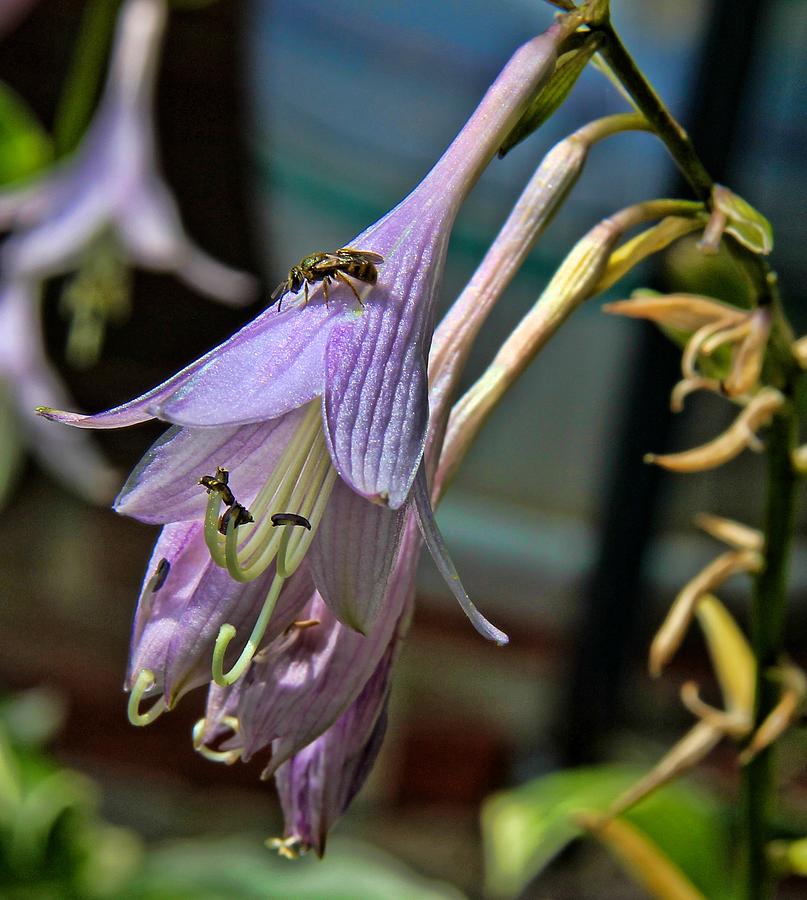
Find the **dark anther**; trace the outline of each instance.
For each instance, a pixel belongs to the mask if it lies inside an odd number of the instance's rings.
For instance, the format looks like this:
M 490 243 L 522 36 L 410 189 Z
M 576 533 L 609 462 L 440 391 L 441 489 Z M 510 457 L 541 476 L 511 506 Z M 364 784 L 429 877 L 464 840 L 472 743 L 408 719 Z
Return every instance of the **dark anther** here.
M 228 470 L 221 467 L 217 467 L 215 475 L 205 475 L 200 478 L 198 483 L 207 489 L 208 493 L 217 492 L 219 493 L 224 503 L 228 506 L 235 504 L 235 497 L 232 491 L 228 486 L 229 478 L 229 474 Z
M 290 525 L 298 525 L 303 527 L 310 531 L 312 527 L 310 521 L 303 516 L 292 513 L 276 513 L 271 516 L 271 521 L 273 526 Z
M 226 536 L 230 522 L 233 521 L 234 528 L 238 528 L 241 525 L 255 521 L 249 511 L 242 505 L 234 502 L 222 515 L 219 520 L 219 532 Z

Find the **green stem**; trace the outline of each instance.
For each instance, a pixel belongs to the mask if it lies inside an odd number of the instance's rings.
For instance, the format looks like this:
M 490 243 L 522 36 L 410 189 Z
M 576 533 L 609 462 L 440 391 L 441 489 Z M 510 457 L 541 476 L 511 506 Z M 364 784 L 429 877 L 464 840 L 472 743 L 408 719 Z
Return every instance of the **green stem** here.
M 54 128 L 54 140 L 57 156 L 61 157 L 71 152 L 78 144 L 90 120 L 97 96 L 99 86 L 112 38 L 120 0 L 90 0 L 83 13 L 78 38 L 55 117 Z
M 634 101 L 665 145 L 698 199 L 708 203 L 714 182 L 699 157 L 685 130 L 674 118 L 633 60 L 608 20 L 594 28 L 603 35 L 604 41 L 600 51 Z
M 752 645 L 757 663 L 755 730 L 775 706 L 780 692 L 768 672 L 781 661 L 787 596 L 787 577 L 795 524 L 796 478 L 790 457 L 798 436 L 798 418 L 791 402 L 774 420 L 767 436 L 767 495 L 765 515 L 765 565 L 755 584 L 751 616 Z M 610 23 L 607 0 L 592 0 L 590 8 L 595 12 L 590 27 L 603 35 L 602 56 L 664 144 L 698 198 L 710 204 L 714 183 L 682 126 L 675 120 L 633 60 Z M 770 837 L 770 813 L 777 784 L 774 766 L 774 747 L 761 752 L 742 771 L 742 804 L 745 876 L 744 883 L 746 900 L 765 900 L 772 895 L 773 877 L 766 853 Z M 731 250 L 754 285 L 758 305 L 770 305 L 774 318 L 764 373 L 766 381 L 793 397 L 796 365 L 791 351 L 792 331 L 781 307 L 776 277 L 766 259 L 729 240 Z
M 618 79 L 665 146 L 698 199 L 710 205 L 714 181 L 701 160 L 685 129 L 672 115 L 630 55 L 612 25 L 606 11 L 602 20 L 592 23 L 592 30 L 601 34 L 603 41 L 600 52 Z M 776 303 L 778 299 L 776 278 L 765 258 L 748 250 L 730 238 L 728 242 L 750 279 L 760 304 Z
M 795 525 L 797 479 L 791 463 L 791 453 L 797 440 L 797 418 L 791 406 L 774 419 L 767 436 L 768 476 L 765 521 L 765 566 L 755 582 L 751 612 L 751 640 L 757 664 L 755 730 L 775 706 L 779 697 L 779 687 L 770 677 L 770 669 L 780 663 L 783 650 L 788 571 Z M 742 807 L 746 897 L 750 900 L 764 900 L 772 895 L 773 881 L 766 853 L 770 839 L 769 824 L 776 783 L 775 770 L 775 744 L 760 753 L 742 770 Z

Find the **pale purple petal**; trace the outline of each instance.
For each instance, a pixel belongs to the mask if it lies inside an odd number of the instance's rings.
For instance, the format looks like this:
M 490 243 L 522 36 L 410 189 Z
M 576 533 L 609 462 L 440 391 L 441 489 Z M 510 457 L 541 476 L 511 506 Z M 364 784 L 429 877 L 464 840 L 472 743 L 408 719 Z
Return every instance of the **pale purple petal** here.
M 206 296 L 234 306 L 241 306 L 257 300 L 260 285 L 253 276 L 223 264 L 188 240 L 183 254 L 175 261 L 174 272 L 177 278 L 193 289 Z
M 230 485 L 239 501 L 248 506 L 275 467 L 304 413 L 300 408 L 277 419 L 243 426 L 196 428 L 172 427 L 149 449 L 128 478 L 115 503 L 116 511 L 148 523 L 163 523 L 204 517 L 207 500 L 206 490 L 198 484 L 202 475 L 212 475 L 219 465 L 230 471 Z
M 484 637 L 500 645 L 509 643 L 509 637 L 489 622 L 473 604 L 463 586 L 458 573 L 449 555 L 433 514 L 426 480 L 425 469 L 421 466 L 413 488 L 413 500 L 419 527 L 425 543 L 447 585 L 476 630 Z
M 319 595 L 315 594 L 301 615 L 319 620 L 320 624 L 301 630 L 290 640 L 282 639 L 266 649 L 262 660 L 253 664 L 238 692 L 237 716 L 241 724 L 241 738 L 245 759 L 272 743 L 274 753 L 264 775 L 271 774 L 278 766 L 329 728 L 356 698 L 373 673 L 394 636 L 405 632 L 414 599 L 414 575 L 421 543 L 412 519 L 406 529 L 381 615 L 366 637 L 338 622 Z
M 387 594 L 389 577 L 397 556 L 405 519 L 405 510 L 392 510 L 369 502 L 338 480 L 335 484 L 324 516 L 306 557 L 317 589 L 331 610 L 341 622 L 366 635 L 379 616 Z
M 68 488 L 94 502 L 107 504 L 122 478 L 105 460 L 88 436 L 66 429 L 54 429 L 34 413 L 36 405 L 44 400 L 56 403 L 69 403 L 67 394 L 56 372 L 47 361 L 41 339 L 38 298 L 23 283 L 8 283 L 0 292 L 0 376 L 6 384 L 10 399 L 15 409 L 17 423 L 31 448 L 46 468 Z
M 390 674 L 398 643 L 393 642 L 357 698 L 327 731 L 277 768 L 275 778 L 285 822 L 285 836 L 295 838 L 304 846 L 313 848 L 318 855 L 323 855 L 328 832 L 344 812 L 365 781 L 379 752 L 386 727 Z
M 241 651 L 267 594 L 274 575 L 273 567 L 251 582 L 245 584 L 235 581 L 209 557 L 201 522 L 178 522 L 164 527 L 157 542 L 144 581 L 134 625 L 127 683 L 130 688 L 142 668 L 152 669 L 155 679 L 154 694 L 164 692 L 170 707 L 184 693 L 209 681 L 214 643 L 221 625 L 228 622 L 238 630 L 227 657 Z M 289 626 L 311 595 L 314 586 L 304 566 L 285 584 L 264 640 L 272 641 Z M 153 587 L 162 559 L 167 562 L 167 575 Z
M 242 305 L 256 299 L 257 283 L 253 277 L 220 263 L 195 246 L 185 234 L 176 202 L 164 184 L 155 177 L 145 172 L 139 184 L 122 198 L 116 213 L 116 222 L 121 239 L 133 261 L 153 270 L 174 271 L 177 276 L 195 290 L 214 299 L 235 305 Z M 156 160 L 150 165 L 156 172 Z
M 376 226 L 355 240 L 356 247 L 375 250 L 386 258 L 380 267 L 378 285 L 364 297 L 364 308 L 355 321 L 339 324 L 332 330 L 327 349 L 325 390 L 323 402 L 327 439 L 337 472 L 360 494 L 398 509 L 406 500 L 424 450 L 428 416 L 427 385 L 425 361 L 431 336 L 434 310 L 454 207 L 430 204 L 415 193 Z
M 289 306 L 279 312 L 272 306 L 226 341 L 163 383 L 137 398 L 107 411 L 88 416 L 48 408 L 40 413 L 46 418 L 82 428 L 118 428 L 157 418 L 176 424 L 191 426 L 217 426 L 247 424 L 278 417 L 302 405 L 321 393 L 324 376 L 324 350 L 331 328 L 340 315 L 334 303 L 329 309 L 322 304 L 312 303 L 302 309 Z

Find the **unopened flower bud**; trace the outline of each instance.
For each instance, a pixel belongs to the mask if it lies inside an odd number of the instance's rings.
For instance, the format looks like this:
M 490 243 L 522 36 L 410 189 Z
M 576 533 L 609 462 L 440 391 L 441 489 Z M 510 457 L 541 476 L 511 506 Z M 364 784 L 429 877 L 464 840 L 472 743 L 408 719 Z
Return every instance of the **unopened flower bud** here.
M 713 218 L 722 226 L 721 231 L 729 234 L 743 246 L 755 253 L 766 255 L 773 249 L 773 230 L 769 221 L 757 210 L 741 197 L 724 186 L 715 184 L 712 193 Z

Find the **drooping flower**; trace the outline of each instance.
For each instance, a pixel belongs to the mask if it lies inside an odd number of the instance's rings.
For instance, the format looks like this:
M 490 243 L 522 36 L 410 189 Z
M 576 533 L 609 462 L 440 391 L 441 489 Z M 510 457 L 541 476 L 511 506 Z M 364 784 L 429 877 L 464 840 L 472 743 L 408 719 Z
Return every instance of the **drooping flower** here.
M 240 303 L 250 299 L 254 291 L 253 278 L 216 262 L 193 244 L 183 230 L 177 206 L 159 171 L 152 113 L 154 87 L 167 14 L 166 0 L 126 0 L 121 10 L 105 88 L 97 110 L 82 143 L 71 157 L 32 183 L 0 193 L 0 228 L 13 230 L 0 251 L 0 277 L 3 283 L 29 283 L 32 287 L 47 278 L 71 272 L 103 241 L 110 242 L 123 259 L 153 270 L 170 271 L 198 291 L 223 301 Z
M 278 556 L 286 526 L 276 529 L 271 517 L 279 512 L 299 514 L 311 522 L 311 530 L 299 529 L 289 543 L 295 571 L 307 551 L 315 584 L 335 614 L 349 626 L 366 631 L 377 618 L 404 519 L 398 511 L 409 497 L 425 446 L 428 407 L 425 359 L 431 339 L 435 306 L 451 224 L 463 199 L 519 115 L 525 103 L 551 72 L 564 28 L 556 25 L 518 50 L 469 121 L 428 176 L 400 205 L 349 244 L 383 256 L 376 285 L 361 285 L 361 306 L 346 284 L 332 286 L 329 303 L 315 290 L 306 304 L 287 302 L 281 311 L 271 307 L 226 342 L 144 396 L 104 413 L 86 416 L 43 410 L 45 416 L 82 427 L 111 429 L 156 417 L 182 427 L 149 452 L 118 500 L 117 510 L 152 523 L 206 519 L 206 541 L 213 557 L 237 582 L 258 578 Z M 231 527 L 225 537 L 217 531 L 222 496 L 211 491 L 205 515 L 197 479 L 220 465 L 230 470 L 233 495 L 251 511 L 255 524 Z M 501 633 L 478 616 L 474 623 L 491 638 L 505 640 Z M 424 482 L 415 493 L 426 500 L 420 515 L 429 526 L 430 510 Z M 250 440 L 250 450 L 235 459 L 232 454 Z M 451 573 L 452 589 L 464 596 Z
M 278 772 L 292 839 L 321 848 L 325 830 L 344 809 L 373 755 L 394 649 L 407 624 L 414 590 L 414 568 L 420 548 L 417 525 L 451 588 L 480 632 L 502 644 L 508 639 L 477 612 L 464 592 L 434 523 L 423 462 L 429 414 L 426 361 L 449 232 L 460 203 L 534 92 L 552 70 L 557 46 L 568 31 L 558 24 L 517 51 L 464 129 L 422 184 L 395 209 L 348 244 L 380 256 L 377 283 L 352 286 L 335 282 L 326 301 L 316 282 L 306 304 L 298 295 L 279 309 L 270 308 L 225 343 L 144 396 L 92 417 L 42 409 L 44 416 L 84 428 L 116 428 L 158 417 L 175 425 L 146 455 L 117 499 L 116 510 L 147 522 L 164 524 L 138 603 L 128 683 L 131 720 L 145 725 L 192 687 L 213 677 L 206 714 L 193 735 L 199 752 L 228 763 L 272 745 L 267 775 Z M 248 638 L 240 631 L 245 619 L 255 623 Z M 333 783 L 333 769 L 342 767 L 339 783 Z
M 39 326 L 39 298 L 32 294 L 25 283 L 9 283 L 0 289 L 0 503 L 12 487 L 24 447 L 30 448 L 44 466 L 68 488 L 91 502 L 108 503 L 120 481 L 116 473 L 104 460 L 87 435 L 65 429 L 57 432 L 33 412 L 36 404 L 46 397 L 55 403 L 65 403 L 68 399 L 57 374 L 47 361 Z
M 89 441 L 77 435 L 61 434 L 45 428 L 33 413 L 36 403 L 67 406 L 71 403 L 54 369 L 48 365 L 42 344 L 39 310 L 42 281 L 111 258 L 115 271 L 122 272 L 125 260 L 153 269 L 170 270 L 199 291 L 229 302 L 244 302 L 253 292 L 253 278 L 221 265 L 192 244 L 183 230 L 176 204 L 159 174 L 151 107 L 158 60 L 167 13 L 165 0 L 127 0 L 122 7 L 106 85 L 93 121 L 75 155 L 30 184 L 0 192 L 0 228 L 13 230 L 0 248 L 0 389 L 5 410 L 0 459 L 0 493 L 11 481 L 21 437 L 60 479 L 80 494 L 96 502 L 108 502 L 114 490 L 112 473 Z M 111 285 L 107 283 L 100 295 L 108 306 Z

